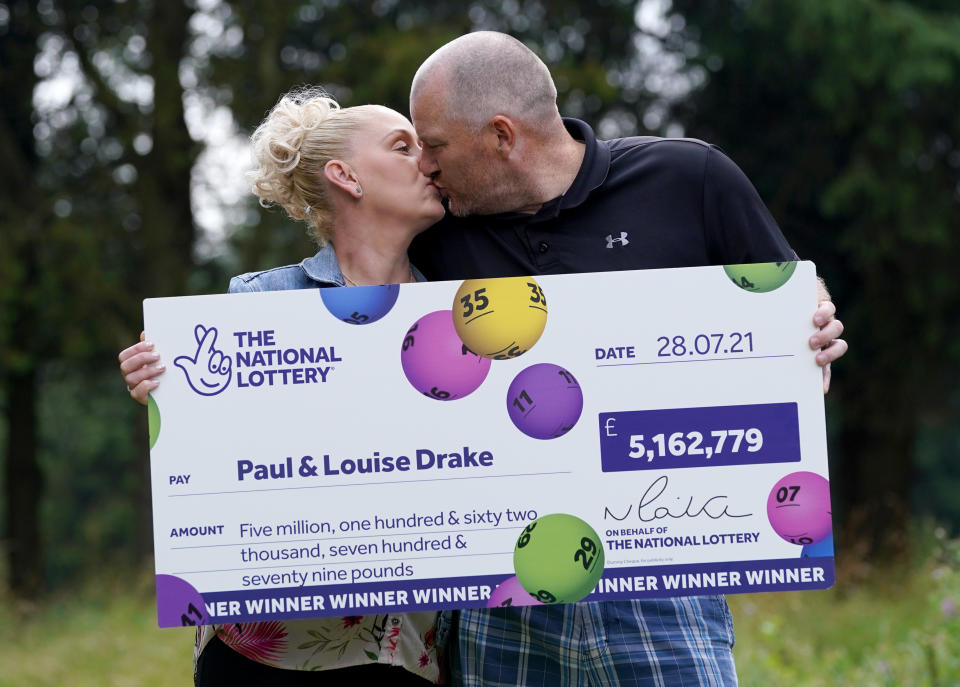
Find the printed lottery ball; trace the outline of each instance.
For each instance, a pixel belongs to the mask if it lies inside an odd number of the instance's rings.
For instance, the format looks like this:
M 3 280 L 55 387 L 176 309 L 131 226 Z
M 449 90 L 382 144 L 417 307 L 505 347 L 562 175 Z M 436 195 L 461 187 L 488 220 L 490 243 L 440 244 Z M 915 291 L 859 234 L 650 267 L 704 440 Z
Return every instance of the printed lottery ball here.
M 521 586 L 516 576 L 513 576 L 498 585 L 491 595 L 486 607 L 490 608 L 503 607 L 513 607 L 537 605 L 543 605 L 543 603 L 532 596 Z
M 397 300 L 400 288 L 399 284 L 361 286 L 345 288 L 320 288 L 320 294 L 324 304 L 330 313 L 340 320 L 351 324 L 360 325 L 373 323 L 384 317 L 393 307 Z
M 517 375 L 509 386 L 506 400 L 508 413 L 515 426 L 530 437 L 538 439 L 553 439 L 565 434 L 577 423 L 583 407 L 582 391 L 577 381 L 569 371 L 557 365 L 549 363 L 539 363 L 526 368 Z
M 796 262 L 776 262 L 749 264 L 724 265 L 725 272 L 735 284 L 746 291 L 762 293 L 773 291 L 787 282 L 796 269 Z
M 474 354 L 460 340 L 453 326 L 451 311 L 443 310 L 430 313 L 422 317 L 408 330 L 403 342 L 401 352 L 401 362 L 403 371 L 411 385 L 426 396 L 439 400 L 453 400 L 467 396 L 478 388 L 487 376 L 491 364 L 490 360 Z
M 158 438 L 161 426 L 161 418 L 158 406 L 152 395 L 148 395 L 148 421 L 149 443 L 150 450 L 153 448 Z
M 514 566 L 517 578 L 523 588 L 537 599 L 548 604 L 577 602 L 587 596 L 596 586 L 603 572 L 605 558 L 600 538 L 589 524 L 577 517 L 567 514 L 551 514 L 543 516 L 532 522 L 525 528 L 518 539 L 514 553 Z
M 456 294 L 453 306 L 453 317 L 457 333 L 469 349 L 484 357 L 500 360 L 517 357 L 527 351 L 538 341 L 544 330 L 547 316 L 547 303 L 543 291 L 531 276 L 493 279 L 467 280 L 461 285 Z
M 158 623 L 160 627 L 180 627 L 186 625 L 191 625 L 201 624 L 209 620 L 203 598 L 200 594 L 191 584 L 176 576 L 161 574 L 155 576 L 156 586 Z
M 822 557 L 834 556 L 834 543 L 833 536 L 831 535 L 817 543 L 805 545 L 801 552 L 801 558 Z
M 802 471 L 789 474 L 776 483 L 768 496 L 767 507 L 768 519 L 775 532 L 784 539 L 798 545 L 816 544 L 831 535 L 832 522 L 829 483 L 826 479 L 815 473 Z

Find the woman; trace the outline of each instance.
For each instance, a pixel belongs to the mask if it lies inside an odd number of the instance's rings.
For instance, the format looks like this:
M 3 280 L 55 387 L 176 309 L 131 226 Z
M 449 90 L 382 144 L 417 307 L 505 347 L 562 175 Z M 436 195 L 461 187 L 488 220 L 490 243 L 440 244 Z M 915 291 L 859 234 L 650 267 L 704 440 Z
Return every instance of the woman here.
M 305 89 L 285 95 L 253 134 L 252 141 L 257 167 L 249 176 L 262 206 L 279 205 L 294 219 L 305 221 L 321 250 L 301 263 L 233 277 L 228 291 L 241 292 L 415 282 L 425 280 L 406 258 L 411 239 L 445 214 L 437 188 L 418 169 L 420 151 L 417 136 L 410 122 L 397 112 L 381 106 L 362 106 L 342 109 L 320 91 Z M 438 613 L 417 613 L 207 626 L 198 629 L 195 678 L 197 685 L 231 684 L 310 685 L 368 684 L 413 685 L 438 681 L 436 630 Z M 165 368 L 153 346 L 141 336 L 141 342 L 119 353 L 120 366 L 131 396 L 143 405 Z

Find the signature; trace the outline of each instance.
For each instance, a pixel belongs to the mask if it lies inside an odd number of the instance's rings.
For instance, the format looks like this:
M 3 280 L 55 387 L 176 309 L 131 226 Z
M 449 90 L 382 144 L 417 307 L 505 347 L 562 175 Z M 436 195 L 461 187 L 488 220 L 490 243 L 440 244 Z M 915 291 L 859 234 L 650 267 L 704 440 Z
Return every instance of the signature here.
M 636 505 L 636 514 L 639 521 L 650 522 L 670 518 L 674 519 L 693 518 L 704 516 L 714 520 L 726 517 L 733 518 L 751 517 L 752 513 L 739 514 L 730 512 L 726 495 L 717 495 L 709 497 L 701 504 L 695 506 L 693 496 L 689 497 L 685 505 L 682 502 L 672 508 L 657 502 L 666 491 L 669 481 L 665 474 L 656 480 L 645 491 Z M 604 510 L 604 519 L 611 518 L 620 521 L 624 520 L 634 512 L 634 503 L 630 505 L 622 516 L 615 515 L 607 506 Z M 681 501 L 681 497 L 676 497 L 676 501 Z

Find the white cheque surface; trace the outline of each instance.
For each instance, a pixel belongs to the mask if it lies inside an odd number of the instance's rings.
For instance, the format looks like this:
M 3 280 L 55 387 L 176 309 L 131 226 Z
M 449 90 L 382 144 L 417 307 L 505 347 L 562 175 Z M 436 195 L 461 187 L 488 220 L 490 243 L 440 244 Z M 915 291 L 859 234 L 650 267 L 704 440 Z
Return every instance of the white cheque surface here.
M 385 314 L 362 324 L 361 302 L 328 306 L 318 289 L 146 300 L 145 327 L 169 368 L 151 402 L 151 462 L 159 620 L 160 626 L 496 605 L 495 588 L 515 575 L 514 551 L 523 529 L 539 517 L 560 512 L 584 520 L 603 546 L 603 573 L 587 600 L 825 588 L 833 582 L 827 462 L 821 375 L 808 344 L 816 301 L 814 265 L 800 262 L 785 284 L 765 293 L 739 288 L 721 267 L 543 276 L 534 279 L 548 305 L 545 328 L 537 343 L 517 358 L 491 361 L 486 377 L 472 393 L 443 401 L 441 354 L 411 382 L 400 361 L 405 340 L 428 346 L 426 328 L 409 331 L 426 314 L 444 309 L 460 315 L 469 304 L 454 300 L 461 282 L 403 284 L 384 296 L 371 289 L 335 289 L 357 299 L 386 297 Z M 532 386 L 510 386 L 529 367 L 546 363 L 583 396 L 578 417 L 564 391 L 546 388 L 538 406 Z M 556 412 L 549 439 L 529 437 L 510 415 L 522 425 Z

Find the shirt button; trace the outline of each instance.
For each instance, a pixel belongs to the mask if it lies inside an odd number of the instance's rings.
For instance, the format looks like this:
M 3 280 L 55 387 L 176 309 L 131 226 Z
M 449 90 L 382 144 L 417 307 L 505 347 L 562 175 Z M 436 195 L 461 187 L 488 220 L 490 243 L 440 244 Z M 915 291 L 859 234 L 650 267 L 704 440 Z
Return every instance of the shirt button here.
M 542 255 L 543 254 L 549 251 L 550 246 L 548 242 L 544 241 L 540 241 L 539 244 L 539 251 Z

